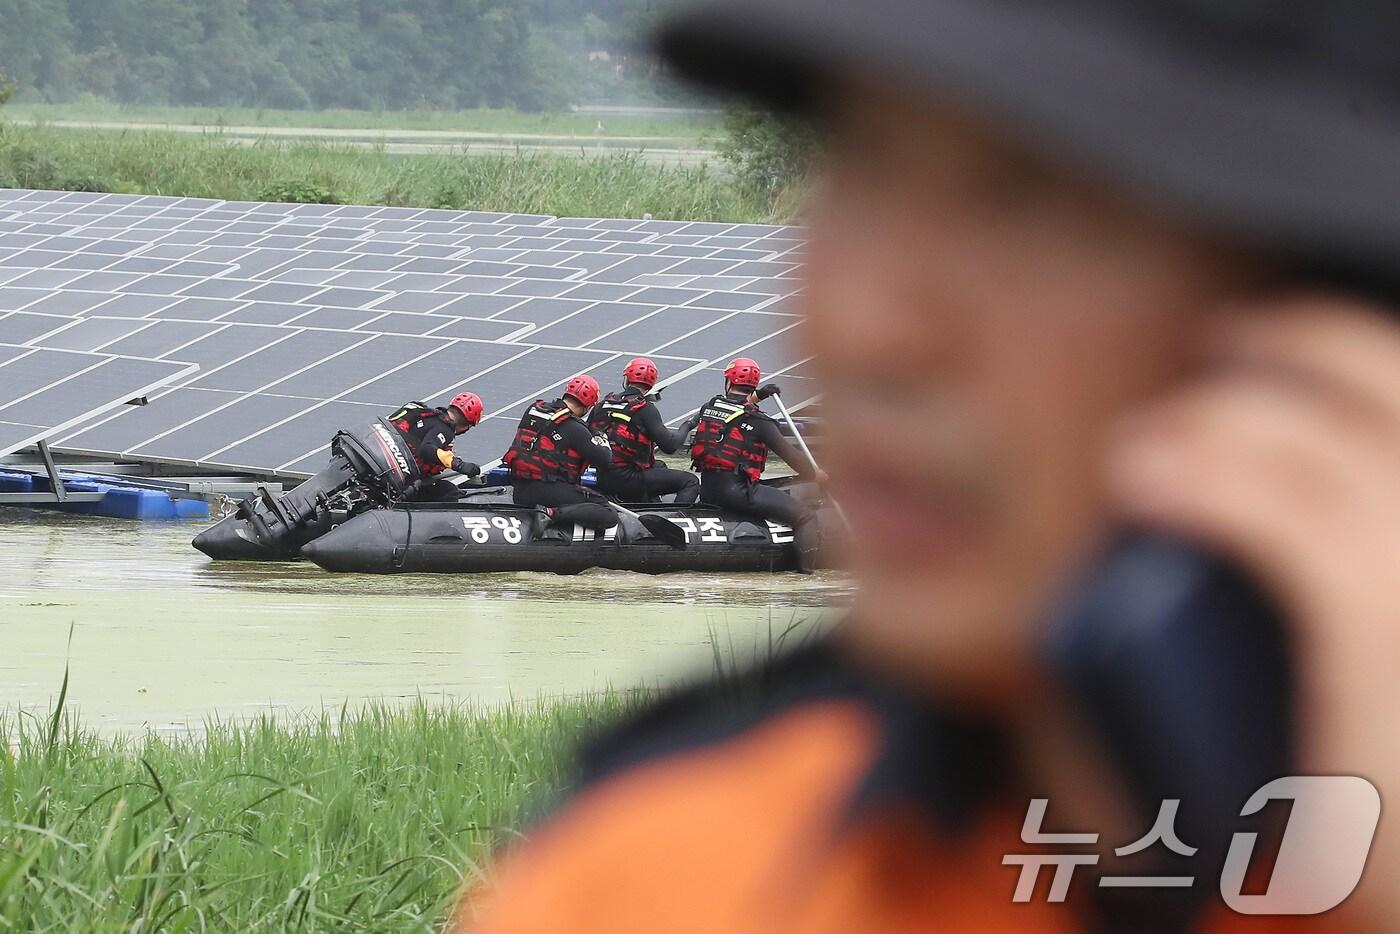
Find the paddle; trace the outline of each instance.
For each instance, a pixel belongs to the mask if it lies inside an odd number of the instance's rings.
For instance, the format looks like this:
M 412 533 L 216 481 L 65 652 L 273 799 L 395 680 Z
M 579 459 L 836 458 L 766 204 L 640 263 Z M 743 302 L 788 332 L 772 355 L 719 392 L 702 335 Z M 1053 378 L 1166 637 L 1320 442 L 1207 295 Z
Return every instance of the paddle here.
M 683 549 L 687 547 L 688 542 L 685 530 L 663 516 L 636 513 L 609 500 L 599 494 L 595 494 L 600 501 L 617 512 L 637 520 L 653 537 L 674 548 Z M 482 467 L 482 471 L 489 471 L 499 464 L 499 459 Z
M 609 500 L 608 505 L 619 513 L 637 520 L 654 537 L 673 548 L 682 549 L 687 547 L 688 542 L 685 530 L 670 520 L 662 516 L 651 514 L 639 514 Z
M 773 398 L 785 420 L 792 431 L 799 446 L 814 468 L 820 469 L 810 449 L 798 428 L 790 412 L 782 400 L 780 388 L 775 384 L 769 384 L 757 392 L 760 399 Z M 831 503 L 846 528 L 850 530 L 850 523 L 839 503 L 832 499 Z

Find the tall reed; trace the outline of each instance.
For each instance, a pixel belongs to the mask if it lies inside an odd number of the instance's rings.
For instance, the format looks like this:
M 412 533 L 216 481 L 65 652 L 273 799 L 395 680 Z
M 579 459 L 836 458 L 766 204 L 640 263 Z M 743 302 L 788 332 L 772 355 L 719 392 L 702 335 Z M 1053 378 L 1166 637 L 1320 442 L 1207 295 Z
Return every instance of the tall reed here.
M 0 929 L 17 931 L 433 931 L 462 885 L 481 872 L 493 847 L 518 833 L 532 811 L 566 787 L 571 775 L 570 751 L 585 736 L 622 716 L 640 701 L 631 693 L 601 695 L 488 709 L 419 701 L 404 708 L 375 705 L 297 720 L 212 723 L 195 735 L 105 739 L 83 728 L 62 709 L 47 717 L 0 716 Z

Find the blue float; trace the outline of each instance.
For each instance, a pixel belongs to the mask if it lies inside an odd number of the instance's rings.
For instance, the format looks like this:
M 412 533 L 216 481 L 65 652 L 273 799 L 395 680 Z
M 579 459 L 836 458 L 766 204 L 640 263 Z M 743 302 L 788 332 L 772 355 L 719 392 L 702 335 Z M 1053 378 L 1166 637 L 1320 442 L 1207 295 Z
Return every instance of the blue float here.
M 168 492 L 122 482 L 121 478 L 104 476 L 65 472 L 62 480 L 67 493 L 101 494 L 101 500 L 62 503 L 56 499 L 22 504 L 27 507 L 58 510 L 66 513 L 141 520 L 208 519 L 210 515 L 208 503 L 198 499 L 172 497 Z M 23 493 L 32 494 L 53 493 L 53 488 L 48 476 L 17 470 L 0 469 L 0 493 Z

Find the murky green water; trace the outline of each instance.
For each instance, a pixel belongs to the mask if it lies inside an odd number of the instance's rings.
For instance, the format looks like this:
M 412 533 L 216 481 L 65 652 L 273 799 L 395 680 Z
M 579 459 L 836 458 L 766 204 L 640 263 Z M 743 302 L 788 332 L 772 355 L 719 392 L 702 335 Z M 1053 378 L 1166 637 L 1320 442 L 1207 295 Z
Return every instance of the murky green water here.
M 330 575 L 309 564 L 215 565 L 188 546 L 202 524 L 105 521 L 0 507 L 0 709 L 46 709 L 57 696 L 66 660 L 71 664 L 69 696 L 88 724 L 104 731 L 195 728 L 208 717 L 239 717 L 268 711 L 297 712 L 370 700 L 436 696 L 485 702 L 641 684 L 664 685 L 712 667 L 714 647 L 745 658 L 796 622 L 833 620 L 850 591 L 841 575 L 642 575 L 599 571 L 573 577 L 538 574 L 392 577 Z

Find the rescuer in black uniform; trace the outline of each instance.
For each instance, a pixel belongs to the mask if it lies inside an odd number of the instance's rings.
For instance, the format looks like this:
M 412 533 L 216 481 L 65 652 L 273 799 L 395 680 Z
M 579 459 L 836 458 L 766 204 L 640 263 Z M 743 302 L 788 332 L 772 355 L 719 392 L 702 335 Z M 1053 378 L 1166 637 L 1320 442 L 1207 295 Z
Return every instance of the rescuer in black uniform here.
M 714 397 L 701 408 L 691 453 L 694 468 L 700 472 L 700 498 L 701 502 L 764 520 L 778 521 L 800 533 L 815 515 L 812 507 L 785 492 L 758 484 L 770 453 L 776 453 L 803 478 L 825 484 L 827 475 L 804 457 L 781 433 L 777 422 L 759 409 L 756 389 L 762 376 L 758 364 L 750 358 L 737 358 L 725 369 L 725 392 Z
M 656 448 L 673 455 L 684 446 L 685 439 L 698 416 L 675 431 L 668 429 L 657 407 L 648 395 L 658 378 L 658 369 L 652 360 L 638 357 L 629 362 L 623 371 L 624 389 L 619 393 L 610 393 L 593 407 L 588 423 L 591 430 L 606 437 L 611 448 L 611 469 L 598 474 L 598 489 L 624 502 L 658 502 L 662 494 L 674 494 L 674 504 L 688 504 L 696 502 L 700 492 L 699 479 L 692 473 L 656 464 Z
M 411 402 L 389 416 L 388 420 L 407 440 L 423 479 L 407 498 L 414 501 L 450 501 L 458 498 L 458 487 L 438 475 L 449 469 L 470 478 L 481 474 L 478 464 L 465 461 L 452 451 L 453 439 L 478 424 L 484 411 L 482 400 L 475 393 L 465 392 L 454 397 L 446 407 L 431 408 L 419 402 Z
M 617 515 L 601 496 L 580 487 L 581 474 L 588 465 L 595 466 L 600 476 L 610 468 L 612 458 L 606 439 L 593 433 L 583 419 L 589 409 L 599 401 L 599 385 L 591 376 L 579 375 L 569 381 L 561 398 L 548 403 L 537 399 L 521 418 L 515 437 L 503 460 L 510 471 L 514 502 L 519 505 L 544 508 L 552 519 L 603 531 L 617 524 Z

